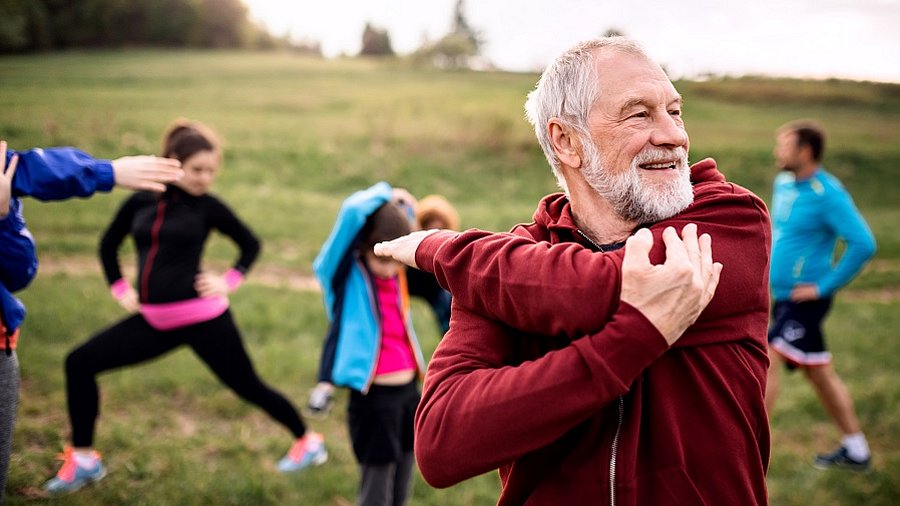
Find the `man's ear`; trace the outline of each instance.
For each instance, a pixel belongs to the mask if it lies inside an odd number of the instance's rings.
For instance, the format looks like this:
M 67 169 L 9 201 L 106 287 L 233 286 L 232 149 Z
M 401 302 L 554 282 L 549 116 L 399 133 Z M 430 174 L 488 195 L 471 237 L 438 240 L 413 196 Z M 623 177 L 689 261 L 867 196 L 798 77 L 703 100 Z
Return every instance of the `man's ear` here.
M 799 147 L 799 152 L 802 160 L 807 163 L 817 163 L 813 156 L 813 152 L 812 147 L 808 144 L 801 144 Z
M 552 118 L 548 122 L 547 126 L 551 143 L 555 154 L 562 164 L 576 169 L 581 167 L 582 163 L 582 148 L 580 142 L 580 137 L 569 127 L 556 118 Z

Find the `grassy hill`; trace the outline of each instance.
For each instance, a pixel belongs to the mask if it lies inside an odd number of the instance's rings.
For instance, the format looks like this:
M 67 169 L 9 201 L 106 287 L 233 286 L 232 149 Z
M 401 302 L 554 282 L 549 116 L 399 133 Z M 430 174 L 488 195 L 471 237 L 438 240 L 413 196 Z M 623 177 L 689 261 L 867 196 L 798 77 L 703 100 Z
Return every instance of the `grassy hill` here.
M 302 405 L 311 386 L 326 322 L 319 295 L 292 281 L 310 275 L 312 259 L 326 236 L 343 197 L 382 178 L 417 195 L 444 193 L 458 208 L 464 226 L 501 231 L 529 218 L 538 199 L 556 186 L 523 114 L 522 103 L 538 77 L 530 74 L 449 72 L 415 69 L 399 61 L 322 61 L 275 53 L 129 51 L 0 57 L 0 135 L 14 147 L 76 145 L 100 157 L 157 152 L 164 127 L 177 116 L 203 120 L 225 138 L 225 165 L 215 189 L 264 240 L 264 251 L 246 286 L 232 298 L 233 308 L 261 376 Z M 811 456 L 834 445 L 837 436 L 807 384 L 797 375 L 785 379 L 783 395 L 773 417 L 773 445 L 769 481 L 772 504 L 895 504 L 900 502 L 900 378 L 900 346 L 893 330 L 900 326 L 900 237 L 897 233 L 900 150 L 900 86 L 871 83 L 746 78 L 675 83 L 685 98 L 685 118 L 692 141 L 691 160 L 714 156 L 727 176 L 768 200 L 775 169 L 771 156 L 774 128 L 800 116 L 821 121 L 830 133 L 825 165 L 848 186 L 878 238 L 879 256 L 838 299 L 827 327 L 838 370 L 848 383 L 875 454 L 875 470 L 866 476 L 818 472 L 807 465 Z M 261 413 L 237 401 L 184 349 L 159 362 L 102 377 L 103 409 L 96 441 L 112 471 L 106 481 L 65 499 L 66 504 L 353 504 L 357 473 L 346 434 L 343 397 L 329 420 L 311 422 L 328 440 L 332 458 L 329 464 L 298 476 L 278 476 L 273 465 L 289 445 L 288 435 Z M 58 468 L 53 456 L 68 435 L 61 361 L 70 348 L 123 314 L 108 296 L 94 258 L 98 237 L 126 193 L 118 191 L 88 200 L 49 204 L 27 201 L 26 216 L 37 240 L 44 271 L 22 295 L 30 310 L 21 341 L 22 396 L 8 487 L 8 504 L 43 503 L 38 486 Z M 499 487 L 493 473 L 445 490 L 433 490 L 417 477 L 412 504 L 493 504 Z M 439 338 L 425 306 L 416 304 L 414 318 L 428 356 Z M 215 267 L 231 261 L 235 251 L 225 240 L 213 239 L 208 256 Z

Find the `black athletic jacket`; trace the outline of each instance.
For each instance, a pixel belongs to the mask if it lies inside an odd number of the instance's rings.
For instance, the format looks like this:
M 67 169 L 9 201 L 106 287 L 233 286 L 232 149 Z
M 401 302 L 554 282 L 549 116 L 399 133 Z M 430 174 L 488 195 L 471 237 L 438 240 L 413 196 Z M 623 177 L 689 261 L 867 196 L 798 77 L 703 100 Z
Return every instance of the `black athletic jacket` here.
M 196 298 L 198 294 L 194 288 L 195 275 L 200 271 L 200 261 L 209 230 L 216 229 L 232 239 L 241 251 L 234 268 L 245 274 L 260 252 L 260 242 L 226 205 L 211 194 L 193 196 L 174 186 L 169 186 L 165 193 L 138 192 L 125 201 L 101 239 L 99 253 L 107 281 L 111 284 L 122 277 L 119 264 L 118 250 L 125 237 L 130 233 L 134 239 L 138 260 L 138 275 L 135 285 L 142 303 L 164 303 Z

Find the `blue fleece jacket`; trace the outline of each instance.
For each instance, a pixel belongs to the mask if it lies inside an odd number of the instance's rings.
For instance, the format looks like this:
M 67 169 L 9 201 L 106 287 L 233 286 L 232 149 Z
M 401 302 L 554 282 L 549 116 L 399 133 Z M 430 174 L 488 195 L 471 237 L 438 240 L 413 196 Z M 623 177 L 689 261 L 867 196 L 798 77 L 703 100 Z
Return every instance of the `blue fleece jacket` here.
M 96 160 L 86 153 L 70 147 L 42 149 L 37 148 L 22 152 L 7 150 L 5 163 L 7 167 L 14 154 L 19 156 L 15 175 L 12 181 L 10 211 L 0 222 L 0 317 L 10 334 L 20 326 L 25 314 L 25 307 L 12 293 L 26 287 L 36 274 L 38 265 L 33 238 L 26 226 L 22 210 L 23 205 L 18 197 L 29 196 L 46 201 L 61 200 L 73 197 L 86 197 L 98 191 L 109 191 L 114 185 L 114 175 L 111 162 L 107 160 Z
M 321 285 L 330 326 L 322 354 L 319 372 L 319 380 L 354 389 L 363 393 L 367 392 L 373 378 L 380 348 L 381 326 L 371 278 L 356 250 L 358 237 L 368 217 L 384 204 L 391 201 L 393 192 L 391 186 L 384 182 L 380 182 L 367 189 L 354 193 L 343 202 L 332 231 L 313 263 L 313 269 Z M 407 332 L 420 375 L 424 370 L 424 360 L 412 326 L 410 314 L 405 314 Z

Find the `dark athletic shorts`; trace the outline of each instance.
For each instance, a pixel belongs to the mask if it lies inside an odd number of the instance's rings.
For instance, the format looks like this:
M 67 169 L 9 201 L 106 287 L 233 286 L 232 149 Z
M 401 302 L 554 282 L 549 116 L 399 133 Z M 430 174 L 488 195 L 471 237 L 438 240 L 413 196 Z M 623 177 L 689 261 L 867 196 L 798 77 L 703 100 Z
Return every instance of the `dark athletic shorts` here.
M 364 395 L 357 391 L 351 389 L 348 411 L 348 422 L 353 450 L 359 464 L 374 465 L 382 465 L 399 462 L 406 453 L 413 451 L 414 414 L 420 398 L 416 379 L 409 384 L 398 386 L 372 385 L 368 393 Z
M 832 301 L 831 297 L 817 300 L 797 303 L 789 301 L 776 302 L 773 307 L 772 314 L 772 322 L 768 332 L 768 340 L 771 347 L 784 357 L 788 368 L 819 366 L 826 365 L 831 362 L 831 354 L 827 351 L 822 330 L 822 323 L 830 308 Z

